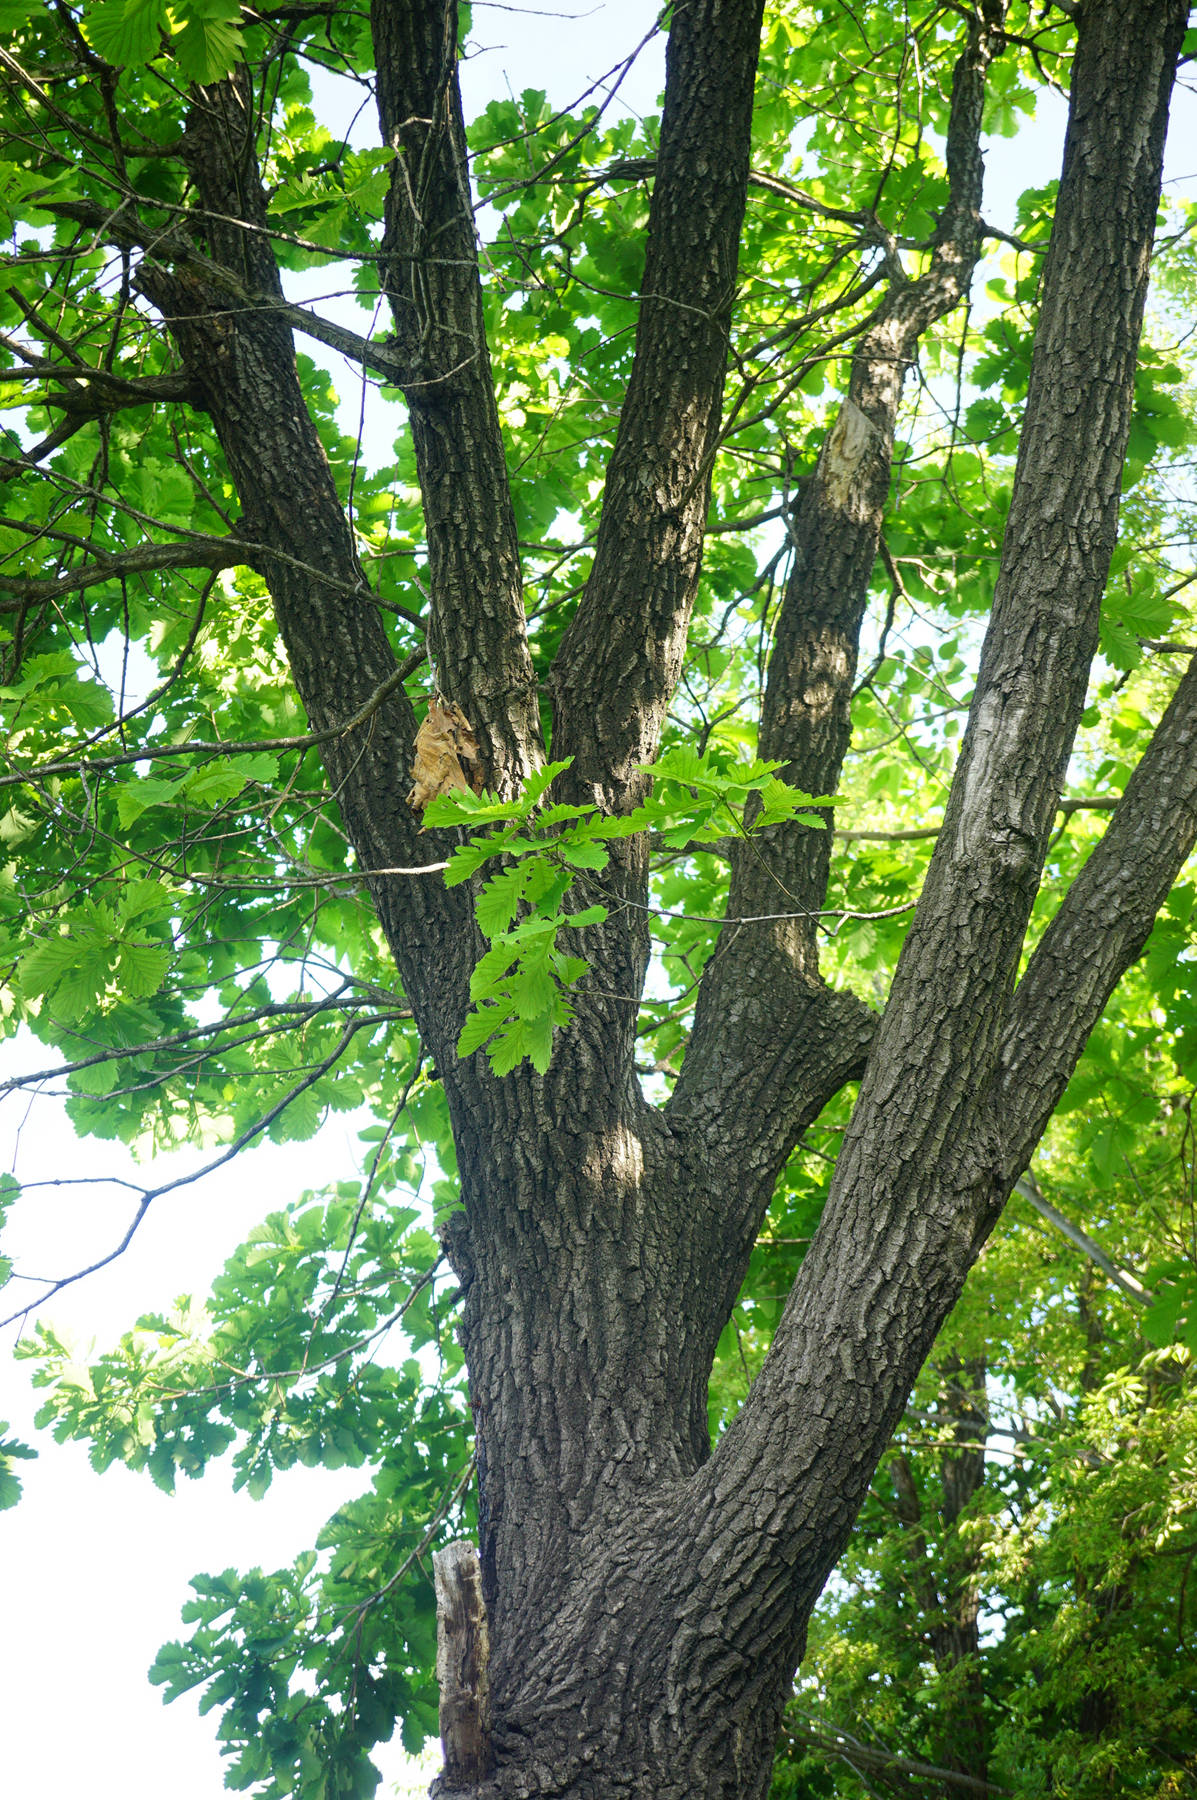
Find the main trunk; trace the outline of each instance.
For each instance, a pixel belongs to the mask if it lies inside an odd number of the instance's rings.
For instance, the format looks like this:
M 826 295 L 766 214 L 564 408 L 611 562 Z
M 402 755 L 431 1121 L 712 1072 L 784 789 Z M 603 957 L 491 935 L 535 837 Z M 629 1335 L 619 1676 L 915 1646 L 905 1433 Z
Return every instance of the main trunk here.
M 705 1392 L 715 1345 L 742 1272 L 719 1263 L 713 1250 L 719 1216 L 744 1197 L 721 1192 L 703 1166 L 690 1163 L 640 1098 L 607 1091 L 600 1068 L 583 1083 L 573 1077 L 497 1085 L 491 1129 L 459 1133 L 463 1202 L 483 1232 L 458 1215 L 448 1241 L 465 1296 L 462 1329 L 477 1430 L 482 1565 L 491 1629 L 490 1687 L 497 1771 L 475 1796 L 638 1797 L 651 1800 L 749 1800 L 766 1791 L 781 1710 L 801 1646 L 799 1621 L 781 1647 L 771 1620 L 751 1631 L 765 1581 L 782 1581 L 751 1529 L 771 1507 L 767 1487 L 745 1501 L 745 1539 L 731 1584 L 721 1544 L 703 1539 L 712 1508 L 695 1475 L 710 1453 Z M 528 1129 L 526 1105 L 554 1127 Z M 719 1610 L 711 1610 L 711 1578 L 719 1567 Z M 693 1220 L 693 1232 L 678 1232 L 679 1216 Z

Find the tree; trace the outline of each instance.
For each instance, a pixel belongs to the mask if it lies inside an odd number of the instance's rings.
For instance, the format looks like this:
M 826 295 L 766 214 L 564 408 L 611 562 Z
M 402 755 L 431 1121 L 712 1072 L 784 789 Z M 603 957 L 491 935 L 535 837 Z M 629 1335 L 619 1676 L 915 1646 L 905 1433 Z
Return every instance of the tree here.
M 430 1599 L 396 1585 L 475 1492 L 490 1699 L 442 1794 L 759 1796 L 811 1618 L 932 1345 L 1197 837 L 1197 673 L 1143 679 L 1163 716 L 1124 722 L 1117 700 L 1145 639 L 1167 664 L 1177 584 L 1166 461 L 1144 480 L 1153 451 L 1184 436 L 1174 365 L 1141 341 L 1168 108 L 1188 12 L 1177 0 L 850 10 L 694 0 L 671 15 L 660 127 L 548 115 L 538 94 L 491 110 L 473 131 L 473 179 L 499 224 L 480 261 L 458 82 L 456 10 L 436 0 L 179 9 L 103 0 L 15 16 L 4 113 L 14 238 L 4 376 L 32 428 L 9 445 L 3 575 L 12 871 L 4 894 L 11 1016 L 60 1049 L 79 1127 L 135 1140 L 207 1133 L 222 1160 L 263 1130 L 311 1130 L 323 1107 L 371 1102 L 383 1116 L 364 1183 L 267 1227 L 218 1287 L 209 1319 L 149 1320 L 83 1382 L 65 1383 L 53 1334 L 40 1336 L 59 1426 L 170 1481 L 235 1442 L 251 1488 L 288 1460 L 387 1450 L 373 1502 L 337 1523 L 324 1600 L 339 1614 L 315 1698 L 302 1685 L 313 1560 L 283 1581 L 199 1583 L 194 1640 L 160 1669 L 175 1685 L 210 1677 L 241 1755 L 231 1779 L 309 1793 L 370 1791 L 363 1755 L 400 1714 L 427 1729 Z M 1026 196 L 1009 287 L 988 324 L 963 316 L 984 244 L 982 135 L 1070 64 L 1070 112 L 1060 186 Z M 955 772 L 926 867 L 870 860 L 875 815 L 837 853 L 832 796 L 854 798 L 855 755 L 888 719 L 916 762 L 875 755 L 855 793 L 879 814 L 896 769 L 942 791 L 979 617 L 988 616 Z M 395 1197 L 417 1145 L 434 1146 L 469 1403 L 361 1350 L 393 1318 L 444 1351 L 436 1244 Z M 767 1218 L 815 1218 L 751 1388 L 733 1403 L 712 1375 Z M 296 334 L 351 358 L 396 404 L 397 462 L 367 474 Z M 351 258 L 364 304 L 390 309 L 390 335 L 361 335 L 285 297 L 281 270 Z M 982 1367 L 940 1359 L 949 1525 L 977 1485 L 966 1434 L 981 1416 Z M 383 148 L 356 152 L 314 124 L 306 70 L 321 62 L 373 88 Z M 969 1570 L 957 1563 L 953 1629 L 935 1656 L 966 1665 L 978 1646 Z M 825 1191 L 795 1154 L 820 1119 L 843 1136 Z M 966 1667 L 939 1755 L 958 1755 L 974 1695 Z M 896 1459 L 897 1519 L 918 1534 L 918 1480 Z M 1055 825 L 1089 806 L 1109 823 L 1062 845 Z M 902 412 L 916 363 L 938 427 Z M 135 641 L 161 677 L 131 704 Z M 1096 789 L 1061 800 L 1073 753 Z M 1115 546 L 1121 487 L 1140 536 Z M 869 603 L 874 660 L 857 672 Z

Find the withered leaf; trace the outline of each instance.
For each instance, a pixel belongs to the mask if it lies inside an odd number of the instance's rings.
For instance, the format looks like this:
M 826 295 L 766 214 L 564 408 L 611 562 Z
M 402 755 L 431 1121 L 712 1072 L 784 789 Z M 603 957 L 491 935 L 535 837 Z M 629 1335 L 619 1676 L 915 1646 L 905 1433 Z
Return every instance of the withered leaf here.
M 483 791 L 477 739 L 461 708 L 438 695 L 433 697 L 426 717 L 417 734 L 412 771 L 413 785 L 407 797 L 407 804 L 414 810 L 423 811 L 434 798 L 455 789 L 469 787 L 476 793 Z

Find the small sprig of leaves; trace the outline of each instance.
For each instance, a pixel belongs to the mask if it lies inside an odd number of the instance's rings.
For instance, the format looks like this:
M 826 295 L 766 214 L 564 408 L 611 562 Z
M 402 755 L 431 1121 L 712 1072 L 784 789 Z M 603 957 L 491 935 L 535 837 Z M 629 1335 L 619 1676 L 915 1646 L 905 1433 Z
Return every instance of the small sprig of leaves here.
M 565 905 L 578 876 L 605 870 L 611 841 L 651 829 L 665 847 L 677 850 L 719 841 L 731 830 L 744 837 L 785 821 L 825 829 L 828 820 L 804 808 L 830 806 L 833 800 L 804 794 L 777 778 L 780 762 L 740 762 L 680 745 L 642 769 L 653 779 L 653 792 L 644 804 L 622 818 L 602 815 L 596 805 L 548 802 L 548 790 L 573 759 L 548 764 L 530 778 L 519 798 L 507 801 L 463 788 L 438 797 L 426 808 L 425 821 L 433 827 L 463 827 L 471 836 L 451 856 L 444 878 L 447 886 L 460 886 L 488 864 L 501 864 L 477 890 L 474 915 L 489 947 L 472 972 L 471 1005 L 456 1048 L 462 1058 L 485 1046 L 494 1073 L 505 1076 L 526 1059 L 543 1075 L 550 1064 L 554 1029 L 567 1026 L 575 1011 L 568 995 L 589 968 L 586 959 L 561 947 L 560 933 L 602 924 L 610 910 L 599 901 L 572 912 Z

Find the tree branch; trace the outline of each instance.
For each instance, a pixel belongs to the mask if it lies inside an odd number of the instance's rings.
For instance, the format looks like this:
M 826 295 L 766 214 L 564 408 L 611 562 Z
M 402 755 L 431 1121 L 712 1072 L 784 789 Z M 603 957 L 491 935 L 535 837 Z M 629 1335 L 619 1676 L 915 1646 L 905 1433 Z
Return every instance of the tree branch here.
M 243 1034 L 220 1046 L 221 1052 L 292 1029 L 330 1011 L 354 1011 L 377 1004 L 373 997 L 343 998 L 348 981 L 336 993 L 322 1000 L 310 1002 L 279 1002 L 229 1015 L 217 1021 L 139 1043 L 101 1050 L 83 1058 L 0 1080 L 0 1096 L 32 1086 L 38 1086 L 111 1061 L 133 1061 L 179 1049 L 186 1050 L 198 1042 L 239 1031 Z M 270 1022 L 261 1032 L 242 1029 L 265 1021 Z M 392 1019 L 399 1015 L 392 1013 L 374 1015 L 380 1019 Z
M 694 0 L 673 14 L 667 49 L 665 96 L 633 364 L 608 471 L 592 572 L 553 669 L 554 755 L 574 756 L 569 789 L 618 811 L 634 805 L 646 787 L 637 765 L 653 760 L 668 699 L 676 684 L 701 563 L 712 459 L 721 421 L 727 350 L 747 185 L 752 101 L 762 14 L 760 0 Z
M 979 1796 L 1008 1796 L 1012 1791 L 980 1779 L 867 1745 L 839 1729 L 812 1726 L 800 1731 L 788 1723 L 783 1728 L 796 1746 L 816 1749 L 831 1757 L 842 1759 L 851 1767 L 857 1766 L 919 1777 Z
M 63 364 L 44 358 L 30 357 L 10 335 L 0 332 L 0 344 L 25 357 L 25 366 L 0 370 L 0 382 L 20 381 L 56 383 L 60 386 L 32 399 L 30 403 L 57 408 L 85 418 L 100 417 L 127 408 L 176 401 L 195 401 L 198 397 L 188 379 L 180 374 L 136 378 L 122 377 L 79 358 Z
M 758 1550 L 763 1565 L 778 1571 L 777 1631 L 791 1634 L 813 1605 L 931 1344 L 1010 1188 L 999 1059 L 1015 972 L 1085 691 L 1114 540 L 1170 95 L 1187 17 L 1184 0 L 1088 0 L 1081 15 L 1062 178 L 1033 359 L 1029 398 L 997 589 L 969 723 L 943 826 L 837 1165 L 824 1213 L 757 1382 L 701 1478 L 712 1515 L 691 1556 L 724 1533 L 739 1544 L 744 1528 L 738 1490 L 770 1470 L 770 1523 Z
M 13 596 L 11 600 L 0 599 L 0 611 L 14 611 L 33 603 L 50 602 L 110 580 L 118 580 L 125 576 L 163 570 L 196 569 L 221 570 L 248 564 L 255 547 L 232 538 L 200 538 L 192 536 L 177 544 L 147 544 L 107 556 L 98 546 L 92 545 L 90 554 L 98 560 L 51 579 L 21 577 L 0 572 L 0 588 Z
M 178 229 L 158 230 L 137 218 L 129 198 L 108 208 L 91 201 L 46 201 L 39 201 L 40 210 L 78 223 L 94 232 L 98 240 L 125 249 L 141 249 L 147 256 L 186 272 L 244 310 L 268 313 L 291 330 L 301 332 L 389 382 L 396 382 L 402 369 L 386 343 L 375 343 L 303 306 L 285 300 L 275 276 L 272 284 L 260 290 L 240 279 L 237 272 L 202 254 Z M 261 222 L 221 213 L 188 214 L 179 208 L 182 218 L 205 217 L 216 226 L 230 226 L 250 237 L 257 236 L 265 249 L 265 265 L 274 266 L 269 244 L 276 237 L 286 237 Z M 330 256 L 328 248 L 301 240 L 291 240 L 303 247 Z
M 438 687 L 464 709 L 479 738 L 487 787 L 510 794 L 542 758 L 538 692 L 527 643 L 519 549 L 486 337 L 457 69 L 457 10 L 454 0 L 372 0 L 371 23 L 377 59 L 377 93 L 383 140 L 397 152 L 387 203 L 381 273 L 396 325 L 392 351 L 408 407 L 424 509 L 431 577 L 429 648 Z
M 415 722 L 375 600 L 358 564 L 353 537 L 299 383 L 284 308 L 230 300 L 229 282 L 209 285 L 189 265 L 173 270 L 145 259 L 135 282 L 163 315 L 189 375 L 201 388 L 253 538 L 264 547 L 258 565 L 268 585 L 297 688 L 321 749 L 350 840 L 366 872 L 426 863 L 417 817 L 405 805 Z M 195 218 L 211 261 L 248 295 L 281 296 L 279 272 L 265 231 L 266 201 L 255 159 L 253 97 L 243 68 L 223 83 L 193 89 L 183 152 L 202 210 Z M 467 895 L 422 882 L 409 890 L 383 875 L 367 873 L 368 884 L 430 1053 L 448 1063 L 466 1009 L 472 946 Z M 387 688 L 364 736 L 345 737 L 340 727 Z
M 227 1149 L 200 1169 L 174 1178 L 156 1187 L 143 1190 L 133 1218 L 122 1238 L 113 1250 L 86 1267 L 62 1278 L 46 1280 L 46 1291 L 27 1306 L 0 1320 L 0 1328 L 25 1319 L 35 1306 L 43 1305 L 57 1294 L 118 1259 L 131 1243 L 153 1201 L 182 1187 L 192 1185 L 226 1164 L 270 1127 L 291 1103 L 332 1070 L 358 1032 L 386 1022 L 388 1015 L 383 1014 L 364 1019 L 351 1019 L 347 1021 L 333 1050 L 317 1064 L 278 1101 L 234 1139 Z M 392 1018 L 407 1016 L 393 1013 Z
M 1032 1177 L 1027 1172 L 1014 1185 L 1013 1191 L 1028 1203 L 1036 1213 L 1077 1248 L 1105 1273 L 1109 1279 L 1134 1301 L 1143 1306 L 1152 1306 L 1155 1296 L 1134 1274 L 1117 1263 L 1085 1232 L 1077 1226 L 1047 1200 Z
M 1005 1177 L 1009 1183 L 1025 1168 L 1093 1028 L 1119 980 L 1142 952 L 1158 911 L 1197 841 L 1197 657 L 1193 658 L 1101 838 L 1072 885 L 1032 955 L 1011 1002 L 1003 1033 L 997 1084 L 997 1106 L 1006 1123 Z
M 34 782 L 55 776 L 100 773 L 145 761 L 200 755 L 219 757 L 305 749 L 322 746 L 343 737 L 371 722 L 377 711 L 424 659 L 423 649 L 411 653 L 352 717 L 322 732 L 241 741 L 197 740 L 165 745 L 148 745 L 103 757 L 56 759 L 0 776 L 0 788 Z

